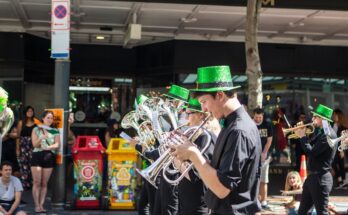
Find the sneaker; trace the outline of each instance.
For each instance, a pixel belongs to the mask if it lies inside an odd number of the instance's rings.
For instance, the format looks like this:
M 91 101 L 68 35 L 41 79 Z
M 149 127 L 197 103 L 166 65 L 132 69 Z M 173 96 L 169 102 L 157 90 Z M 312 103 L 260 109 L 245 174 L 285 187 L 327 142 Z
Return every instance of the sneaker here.
M 266 205 L 261 205 L 262 209 L 262 210 L 267 211 L 272 211 L 272 210 L 267 203 Z

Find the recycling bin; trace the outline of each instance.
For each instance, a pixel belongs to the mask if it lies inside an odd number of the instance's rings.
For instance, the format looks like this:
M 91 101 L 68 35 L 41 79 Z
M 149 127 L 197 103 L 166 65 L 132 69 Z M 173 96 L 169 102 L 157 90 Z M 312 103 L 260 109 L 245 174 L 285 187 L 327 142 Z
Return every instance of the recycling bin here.
M 136 165 L 138 157 L 136 151 L 133 147 L 129 146 L 128 142 L 124 139 L 120 138 L 112 138 L 109 143 L 106 153 L 108 158 L 108 185 L 109 205 L 109 209 L 135 209 L 136 192 L 135 192 L 137 184 L 136 175 Z
M 99 209 L 101 206 L 100 198 L 101 200 L 103 173 L 103 157 L 105 154 L 105 149 L 102 145 L 100 139 L 96 136 L 78 136 L 74 145 L 72 148 L 72 154 L 74 166 L 74 178 L 76 183 L 74 185 L 74 209 Z

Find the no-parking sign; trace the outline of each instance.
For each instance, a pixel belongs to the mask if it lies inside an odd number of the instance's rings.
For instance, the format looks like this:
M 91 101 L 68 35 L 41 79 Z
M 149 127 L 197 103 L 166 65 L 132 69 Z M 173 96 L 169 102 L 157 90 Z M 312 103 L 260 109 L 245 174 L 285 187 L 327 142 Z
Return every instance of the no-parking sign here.
M 54 58 L 65 58 L 63 59 L 69 58 L 70 46 L 70 0 L 52 0 L 51 19 L 51 57 Z
M 59 30 L 69 30 L 70 26 L 70 10 L 69 1 L 67 0 L 61 0 L 57 1 L 53 0 L 52 3 L 52 12 L 51 10 L 52 18 L 52 31 Z

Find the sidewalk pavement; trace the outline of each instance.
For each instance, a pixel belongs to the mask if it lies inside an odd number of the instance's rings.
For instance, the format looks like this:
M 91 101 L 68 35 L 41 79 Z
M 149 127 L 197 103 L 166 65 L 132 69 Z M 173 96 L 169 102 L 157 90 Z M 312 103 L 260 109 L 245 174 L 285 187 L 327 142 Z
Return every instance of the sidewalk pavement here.
M 261 212 L 260 215 L 286 215 L 286 210 L 283 205 L 288 199 L 288 197 L 280 196 L 280 190 L 284 190 L 284 182 L 290 166 L 272 166 L 270 170 L 270 181 L 268 191 L 269 195 L 268 201 L 270 206 L 272 210 L 271 212 Z M 55 210 L 51 208 L 50 192 L 48 190 L 48 195 L 45 206 L 45 209 L 47 209 L 49 215 L 66 215 L 70 214 L 75 215 L 94 215 L 105 214 L 130 215 L 134 215 L 138 214 L 137 211 L 120 211 L 116 210 L 112 211 L 92 210 L 72 210 L 68 209 L 64 210 Z M 348 189 L 342 190 L 332 189 L 330 196 L 330 202 L 334 204 L 336 209 L 339 214 L 348 214 Z M 22 208 L 30 215 L 38 215 L 34 211 L 34 203 L 33 203 L 31 191 L 24 191 L 22 199 L 28 203 Z M 71 189 L 67 189 L 67 193 L 68 191 L 71 200 Z
M 48 197 L 46 201 L 46 208 L 49 212 L 46 214 L 53 215 L 66 215 L 70 214 L 75 215 L 97 215 L 104 214 L 109 215 L 107 214 L 128 215 L 138 215 L 137 211 L 122 211 L 116 210 L 112 211 L 94 210 L 72 210 L 68 209 L 64 210 L 55 210 L 50 207 L 50 197 Z M 266 211 L 258 213 L 261 215 L 271 215 L 269 214 L 278 215 L 286 215 L 286 210 L 284 206 L 283 207 L 284 203 L 288 201 L 289 197 L 273 195 L 268 198 L 269 205 L 272 211 Z M 345 194 L 344 196 L 330 196 L 330 200 L 335 206 L 336 211 L 340 214 L 348 214 L 348 190 L 344 190 Z M 39 214 L 34 212 L 34 204 L 32 201 L 31 192 L 26 190 L 23 194 L 23 199 L 28 203 L 22 208 L 30 215 L 37 215 Z

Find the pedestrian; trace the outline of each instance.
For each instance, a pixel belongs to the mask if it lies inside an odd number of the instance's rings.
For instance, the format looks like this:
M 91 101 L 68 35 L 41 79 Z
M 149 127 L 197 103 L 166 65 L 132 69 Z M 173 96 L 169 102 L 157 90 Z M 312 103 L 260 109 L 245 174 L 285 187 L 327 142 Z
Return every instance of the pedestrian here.
M 54 168 L 56 164 L 56 151 L 59 147 L 60 143 L 60 137 L 58 129 L 52 127 L 53 123 L 54 115 L 52 111 L 44 111 L 42 117 L 42 122 L 43 124 L 33 129 L 32 136 L 33 148 L 34 146 L 31 162 L 31 168 L 33 179 L 33 187 L 32 192 L 35 205 L 35 212 L 40 213 L 46 213 L 44 206 L 45 201 L 47 192 L 47 184 Z

